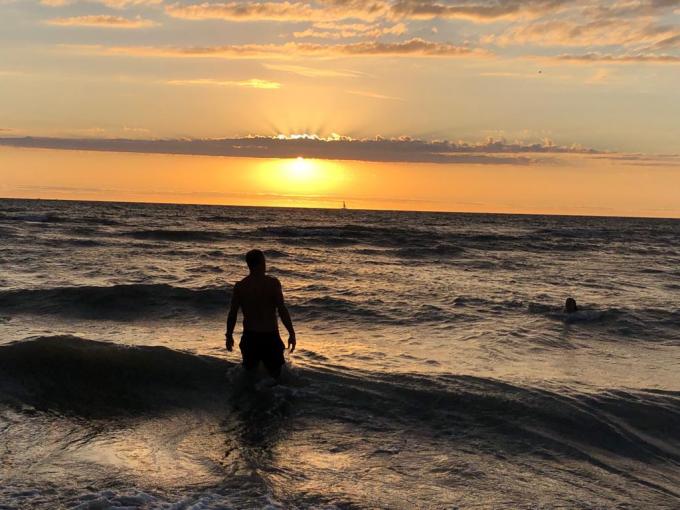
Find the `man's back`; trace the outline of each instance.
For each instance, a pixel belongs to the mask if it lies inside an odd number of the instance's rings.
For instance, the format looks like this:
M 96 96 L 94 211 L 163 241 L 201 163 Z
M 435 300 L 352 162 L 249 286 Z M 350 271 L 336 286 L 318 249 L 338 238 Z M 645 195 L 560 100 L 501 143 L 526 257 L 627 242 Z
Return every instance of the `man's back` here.
M 288 346 L 291 352 L 295 349 L 296 341 L 295 333 L 290 315 L 285 305 L 281 285 L 277 279 L 266 275 L 266 262 L 262 250 L 251 250 L 246 255 L 246 261 L 251 273 L 234 286 L 230 308 L 227 319 L 226 346 L 228 351 L 232 350 L 234 343 L 233 334 L 237 319 L 239 308 L 243 313 L 243 334 L 239 345 L 243 358 L 243 367 L 253 371 L 261 360 L 274 378 L 278 378 L 285 360 L 283 355 L 284 347 L 278 332 L 278 317 L 280 317 L 289 334 Z
M 244 331 L 263 332 L 273 332 L 278 331 L 277 308 L 282 301 L 282 292 L 280 283 L 276 278 L 263 274 L 251 274 L 236 284 L 234 288 L 234 296 L 240 305 L 244 316 L 243 325 Z

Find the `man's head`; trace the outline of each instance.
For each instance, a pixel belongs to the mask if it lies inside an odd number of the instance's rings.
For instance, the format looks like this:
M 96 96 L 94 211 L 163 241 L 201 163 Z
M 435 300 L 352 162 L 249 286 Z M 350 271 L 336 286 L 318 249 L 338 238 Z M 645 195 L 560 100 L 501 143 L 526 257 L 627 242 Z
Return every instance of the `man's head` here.
M 266 269 L 266 265 L 264 253 L 258 249 L 253 249 L 248 252 L 245 257 L 248 266 L 251 273 L 256 273 L 260 272 L 264 273 Z

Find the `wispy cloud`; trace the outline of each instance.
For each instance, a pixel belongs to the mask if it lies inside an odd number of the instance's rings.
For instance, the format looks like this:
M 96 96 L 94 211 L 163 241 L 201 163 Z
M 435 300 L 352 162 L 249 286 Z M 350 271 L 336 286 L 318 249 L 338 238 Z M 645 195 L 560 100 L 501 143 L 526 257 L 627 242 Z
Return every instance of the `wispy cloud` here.
M 192 47 L 121 46 L 79 45 L 67 45 L 63 47 L 84 53 L 140 57 L 201 58 L 291 58 L 297 56 L 314 56 L 325 57 L 348 56 L 396 56 L 457 57 L 480 57 L 489 56 L 488 52 L 480 49 L 446 43 L 434 42 L 416 38 L 400 42 L 386 42 L 372 41 L 333 45 L 309 43 L 257 44 Z
M 609 63 L 614 64 L 653 63 L 656 64 L 680 64 L 680 56 L 676 55 L 663 54 L 659 55 L 653 54 L 628 54 L 594 53 L 586 53 L 584 54 L 564 54 L 548 58 L 551 60 L 584 64 L 601 63 L 605 64 Z
M 40 4 L 45 6 L 52 7 L 60 7 L 71 4 L 75 0 L 40 0 Z
M 562 60 L 570 60 L 585 63 L 610 62 L 614 63 L 639 62 L 663 64 L 677 62 L 678 55 L 672 52 L 680 47 L 680 27 L 673 13 L 677 14 L 680 3 L 676 0 L 648 0 L 600 2 L 593 0 L 581 0 L 574 2 L 565 2 L 558 6 L 555 12 L 530 20 L 517 20 L 499 31 L 479 35 L 481 45 L 511 46 L 524 49 L 526 55 L 526 48 L 571 48 L 575 54 L 557 57 Z
M 680 4 L 677 0 L 618 0 L 610 2 L 604 2 L 592 0 L 584 3 L 584 14 L 593 18 L 616 18 L 647 17 L 656 16 L 675 11 L 676 14 Z
M 346 93 L 376 99 L 390 100 L 394 100 L 403 101 L 403 98 L 396 97 L 377 93 L 368 91 L 358 90 L 347 90 Z
M 207 2 L 186 5 L 181 3 L 170 4 L 165 7 L 165 12 L 172 17 L 193 20 L 217 19 L 231 21 L 332 21 L 352 18 L 364 20 L 373 20 L 387 14 L 391 8 L 388 1 L 327 0 L 310 3 L 293 1 L 271 2 Z
M 132 18 L 128 18 L 112 15 L 85 15 L 81 16 L 58 18 L 47 20 L 46 23 L 50 25 L 61 26 L 119 28 L 120 29 L 133 29 L 153 27 L 159 24 L 150 20 L 143 19 L 140 17 Z
M 355 71 L 339 69 L 328 69 L 314 68 L 306 66 L 281 64 L 274 64 L 266 63 L 262 65 L 268 69 L 295 74 L 306 77 L 315 78 L 327 77 L 332 78 L 354 78 L 362 75 L 362 73 Z
M 391 12 L 395 15 L 416 19 L 464 19 L 479 22 L 486 22 L 501 19 L 516 19 L 526 17 L 534 17 L 555 12 L 570 4 L 569 0 L 505 0 L 501 1 L 495 0 L 444 1 L 428 0 L 400 0 L 393 3 Z
M 449 164 L 480 164 L 527 165 L 538 162 L 546 163 L 548 155 L 573 153 L 582 154 L 595 154 L 592 149 L 558 146 L 549 141 L 530 144 L 492 140 L 482 143 L 471 143 L 447 141 L 425 141 L 408 137 L 392 138 L 355 139 L 337 136 L 326 138 L 306 135 L 269 137 L 257 136 L 221 139 L 161 140 L 86 138 L 39 138 L 35 137 L 11 138 L 0 138 L 0 145 L 71 150 L 174 154 L 264 158 L 294 158 L 302 155 L 309 158 L 387 162 L 411 162 Z
M 610 70 L 606 69 L 597 69 L 585 82 L 586 84 L 599 85 L 603 84 L 609 81 L 611 74 Z
M 147 136 L 147 137 L 151 135 L 151 131 L 147 128 L 130 126 L 123 126 L 122 131 L 127 134 L 126 135 L 126 136 L 130 136 L 130 134 L 137 135 L 143 135 Z
M 0 76 L 12 77 L 27 76 L 28 76 L 28 73 L 22 71 L 14 70 L 6 70 L 0 69 Z
M 253 78 L 252 79 L 236 81 L 228 80 L 202 79 L 168 80 L 170 81 L 164 82 L 171 85 L 183 85 L 206 86 L 233 87 L 240 87 L 260 89 L 279 89 L 282 85 L 278 82 Z
M 675 35 L 673 35 L 655 42 L 650 49 L 653 50 L 664 50 L 675 49 L 680 48 L 680 29 L 676 31 Z
M 671 167 L 673 168 L 680 167 L 680 154 L 646 154 L 634 153 L 632 154 L 614 154 L 597 156 L 598 159 L 603 159 L 611 161 L 615 163 L 630 166 L 664 167 L 668 168 Z
M 166 13 L 174 17 L 193 20 L 218 19 L 232 21 L 307 21 L 311 22 L 349 20 L 373 21 L 377 19 L 463 19 L 481 22 L 503 19 L 516 19 L 526 17 L 533 17 L 556 11 L 570 3 L 566 0 L 472 0 L 450 1 L 422 0 L 369 0 L 313 0 L 304 2 L 300 1 L 252 1 L 206 2 L 190 4 L 176 2 L 165 7 Z
M 404 35 L 407 31 L 407 26 L 403 23 L 399 23 L 391 25 L 386 25 L 362 23 L 319 22 L 314 24 L 309 28 L 305 30 L 292 32 L 293 37 L 298 38 L 342 39 L 359 38 L 375 38 L 387 35 Z
M 493 71 L 489 72 L 482 72 L 478 75 L 485 77 L 498 78 L 511 78 L 524 79 L 541 78 L 541 74 L 537 73 L 518 72 L 498 71 Z
M 162 4 L 164 0 L 88 0 L 91 2 L 101 4 L 111 8 L 122 9 L 133 6 L 157 6 Z M 52 7 L 61 7 L 77 3 L 79 0 L 40 0 L 41 5 Z
M 591 47 L 618 46 L 638 48 L 652 45 L 661 44 L 665 41 L 672 41 L 680 32 L 680 28 L 676 26 L 658 24 L 649 21 L 649 18 L 626 20 L 612 18 L 608 19 L 585 20 L 563 19 L 552 19 L 516 25 L 499 34 L 494 34 L 483 37 L 482 41 L 487 44 L 510 45 L 522 45 L 531 44 L 544 46 L 562 46 Z

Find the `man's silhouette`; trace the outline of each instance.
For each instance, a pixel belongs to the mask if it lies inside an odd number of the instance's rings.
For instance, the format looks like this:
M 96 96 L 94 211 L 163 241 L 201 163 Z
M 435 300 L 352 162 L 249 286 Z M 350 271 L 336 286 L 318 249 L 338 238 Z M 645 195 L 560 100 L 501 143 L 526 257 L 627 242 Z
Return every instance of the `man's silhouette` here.
M 243 312 L 243 333 L 239 346 L 242 354 L 243 366 L 248 370 L 255 371 L 261 360 L 273 378 L 278 378 L 285 360 L 283 355 L 284 345 L 279 335 L 277 313 L 289 333 L 288 347 L 292 353 L 296 345 L 296 338 L 291 318 L 284 302 L 281 284 L 276 278 L 266 275 L 266 263 L 264 253 L 260 250 L 251 250 L 246 255 L 246 262 L 249 268 L 250 274 L 234 285 L 230 308 L 227 320 L 226 347 L 228 351 L 232 351 L 234 343 L 233 334 L 237 319 L 239 307 Z

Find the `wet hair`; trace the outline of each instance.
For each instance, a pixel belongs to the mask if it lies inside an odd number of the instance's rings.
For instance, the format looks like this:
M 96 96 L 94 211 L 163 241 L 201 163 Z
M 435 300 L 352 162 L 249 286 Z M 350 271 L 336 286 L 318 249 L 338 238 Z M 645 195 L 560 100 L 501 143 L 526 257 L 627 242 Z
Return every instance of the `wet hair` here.
M 261 250 L 257 249 L 253 249 L 248 252 L 245 256 L 246 263 L 251 271 L 261 265 L 265 262 L 265 255 Z
M 565 311 L 568 313 L 572 313 L 578 311 L 578 307 L 574 298 L 570 297 L 566 299 L 565 304 Z

